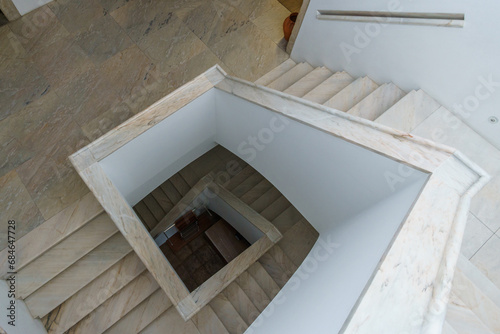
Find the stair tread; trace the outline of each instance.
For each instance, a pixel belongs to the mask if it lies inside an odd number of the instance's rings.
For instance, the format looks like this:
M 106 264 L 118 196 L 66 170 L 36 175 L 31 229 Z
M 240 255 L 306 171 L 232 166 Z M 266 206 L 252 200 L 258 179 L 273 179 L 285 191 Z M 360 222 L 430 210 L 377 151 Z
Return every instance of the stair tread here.
M 256 172 L 249 164 L 248 166 L 244 167 L 240 172 L 231 178 L 229 182 L 225 185 L 225 188 L 231 191 L 240 184 L 244 181 L 250 176 Z
M 198 313 L 193 316 L 192 320 L 194 324 L 197 328 L 200 334 L 229 334 L 223 323 L 222 323 L 213 310 L 210 305 L 207 305 L 201 309 Z
M 235 196 L 239 198 L 242 196 L 258 184 L 263 178 L 263 177 L 260 173 L 256 172 L 255 172 L 249 176 L 242 182 L 231 190 L 231 191 Z
M 272 185 L 267 179 L 263 178 L 262 180 L 251 189 L 249 190 L 244 194 L 240 198 L 244 203 L 249 204 L 253 203 L 256 200 L 261 196 L 267 191 L 273 187 Z
M 165 194 L 174 205 L 177 204 L 182 197 L 181 195 L 174 186 L 168 179 L 167 181 L 160 185 L 160 186 L 162 190 L 163 190 Z
M 283 92 L 298 97 L 302 97 L 313 89 L 320 84 L 333 75 L 333 74 L 328 68 L 324 67 L 318 67 L 313 70 L 286 89 Z
M 272 278 L 278 285 L 281 290 L 284 286 L 291 277 L 286 273 L 269 253 L 265 253 L 258 261 L 264 268 Z
M 450 301 L 448 305 L 446 316 L 446 320 L 457 333 L 462 334 L 470 333 L 479 334 L 491 334 L 495 333 L 488 329 L 472 311 L 456 296 L 452 294 L 450 297 Z
M 260 213 L 261 212 L 268 207 L 270 203 L 272 203 L 277 200 L 282 195 L 274 186 L 257 199 L 254 202 L 250 203 L 250 207 L 255 210 L 255 211 Z
M 272 224 L 283 234 L 285 233 L 292 227 L 300 220 L 305 218 L 297 210 L 294 206 L 290 206 L 286 209 L 282 213 L 272 220 Z
M 270 299 L 266 293 L 253 277 L 251 275 L 248 271 L 244 271 L 236 280 L 236 281 L 241 288 L 250 299 L 258 310 L 261 312 L 265 309 L 270 302 Z
M 193 187 L 200 179 L 201 178 L 197 176 L 195 172 L 190 166 L 191 165 L 187 165 L 187 166 L 180 170 L 179 173 L 182 177 L 188 184 L 191 187 Z
M 301 78 L 303 77 L 313 70 L 313 68 L 310 64 L 306 63 L 299 63 L 276 79 L 272 82 L 267 85 L 267 87 L 280 91 L 283 91 Z
M 284 62 L 254 82 L 259 85 L 265 86 L 267 85 L 276 79 L 284 73 L 295 66 L 296 64 L 293 60 L 289 58 Z
M 316 103 L 323 104 L 335 95 L 354 81 L 354 78 L 345 72 L 336 72 L 313 89 L 303 96 L 303 98 Z
M 402 98 L 406 93 L 397 86 L 392 83 L 388 83 L 380 86 L 373 92 L 347 111 L 350 115 L 361 117 L 370 120 L 374 120 L 386 111 Z
M 69 330 L 68 334 L 79 333 L 90 333 L 101 334 L 156 291 L 159 287 L 157 282 L 148 271 L 144 272 L 111 297 Z
M 306 257 L 314 245 L 318 237 L 306 224 L 310 224 L 302 220 L 297 223 L 284 234 L 282 239 L 278 243 L 278 245 L 290 260 L 298 267 L 299 267 Z
M 281 195 L 281 196 L 271 203 L 263 210 L 259 213 L 269 221 L 273 221 L 276 218 L 282 213 L 289 207 L 291 206 L 291 204 L 285 197 Z
M 89 193 L 60 212 L 16 241 L 16 252 L 23 255 L 17 258 L 16 268 L 18 271 L 42 254 L 93 219 L 104 211 L 100 204 L 91 192 Z M 0 252 L 0 277 L 4 277 L 10 271 L 7 264 L 8 256 L 8 249 L 6 248 Z
M 496 333 L 500 333 L 500 290 L 479 271 L 471 262 L 461 255 L 459 258 L 454 277 L 452 291 L 453 294 L 459 297 L 462 302 L 492 331 Z
M 102 243 L 118 231 L 115 225 L 106 213 L 103 213 L 66 238 L 32 262 L 18 272 L 17 282 L 17 292 L 20 297 L 24 299 L 36 290 Z
M 241 317 L 236 310 L 229 300 L 223 294 L 219 294 L 211 300 L 209 304 L 218 317 L 224 325 L 227 330 L 230 334 L 239 334 L 244 333 L 248 326 Z
M 232 283 L 227 286 L 223 292 L 226 297 L 231 303 L 238 313 L 242 318 L 247 325 L 251 325 L 260 313 L 257 309 L 253 303 L 237 283 L 233 281 Z
M 280 291 L 280 287 L 278 285 L 265 269 L 259 262 L 256 262 L 250 266 L 247 270 L 259 285 L 265 292 L 271 301 Z
M 170 181 L 181 195 L 182 196 L 184 196 L 191 188 L 189 185 L 182 177 L 179 173 L 176 173 L 169 179 Z
M 162 208 L 164 212 L 169 212 L 172 208 L 174 205 L 166 195 L 160 187 L 158 187 L 152 191 L 152 195 L 161 207 Z
M 439 104 L 422 90 L 410 92 L 399 101 L 377 118 L 375 122 L 389 126 L 405 132 L 411 132 L 423 121 L 441 106 Z
M 168 328 L 168 333 L 191 334 L 200 334 L 200 333 L 192 321 L 184 321 L 177 310 L 173 307 L 171 307 L 162 314 L 150 324 L 146 328 L 139 333 L 144 334 L 153 334 L 164 333 Z
M 346 111 L 348 110 L 367 96 L 371 93 L 377 89 L 378 85 L 374 81 L 367 77 L 363 77 L 357 79 L 339 92 L 330 99 L 324 103 L 325 106 L 342 111 Z
M 139 201 L 133 208 L 134 210 L 148 230 L 150 230 L 156 226 L 158 222 L 158 221 L 154 216 L 150 210 L 143 201 Z
M 110 238 L 47 283 L 24 300 L 31 314 L 35 317 L 42 317 L 62 303 L 116 263 L 132 251 L 131 247 L 126 240 L 120 233 L 117 233 Z
M 293 263 L 283 251 L 279 245 L 274 245 L 268 252 L 273 258 L 276 262 L 287 275 L 287 276 L 291 277 L 295 272 L 298 268 L 298 266 Z
M 166 213 L 161 207 L 153 196 L 152 194 L 148 194 L 147 196 L 142 199 L 144 200 L 142 200 L 147 207 L 153 215 L 154 216 L 156 221 L 160 221 L 164 216 Z M 155 226 L 153 226 L 149 228 L 153 228 Z
M 61 334 L 65 332 L 89 314 L 96 308 L 134 279 L 145 270 L 145 266 L 135 253 L 131 252 L 121 260 L 76 293 L 63 303 L 56 309 L 51 312 L 42 320 L 49 334 Z
M 106 334 L 121 334 L 129 332 L 132 333 L 137 333 L 144 329 L 152 322 L 171 307 L 172 303 L 161 288 L 159 288 L 137 306 L 104 332 Z

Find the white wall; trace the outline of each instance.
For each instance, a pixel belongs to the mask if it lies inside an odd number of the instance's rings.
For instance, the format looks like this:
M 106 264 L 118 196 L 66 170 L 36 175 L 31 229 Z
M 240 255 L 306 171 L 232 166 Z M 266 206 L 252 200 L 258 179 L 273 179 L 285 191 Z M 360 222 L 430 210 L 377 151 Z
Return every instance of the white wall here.
M 100 163 L 105 172 L 130 205 L 134 205 L 162 183 L 188 164 L 215 146 L 214 138 L 216 130 L 215 126 L 214 91 L 210 90 L 198 98 L 122 147 L 104 159 Z
M 246 161 L 282 192 L 319 232 L 329 231 L 331 226 L 357 214 L 367 208 L 392 195 L 395 192 L 387 180 L 388 175 L 406 175 L 406 168 L 402 170 L 400 164 L 390 159 L 298 122 L 283 117 L 278 119 L 275 113 L 217 89 L 216 100 L 217 130 L 216 141 Z M 426 174 L 413 169 L 410 176 L 402 178 L 403 181 L 395 186 L 395 191 L 415 182 L 421 182 L 426 178 Z M 275 133 L 270 143 L 257 145 L 260 150 L 254 149 L 256 155 L 252 154 L 251 138 L 260 136 L 267 141 L 267 134 L 272 128 L 279 129 L 283 126 L 283 130 Z
M 327 334 L 338 333 L 367 283 L 370 279 L 391 240 L 405 217 L 422 185 L 417 181 L 386 199 L 367 209 L 355 216 L 332 226 L 329 231 L 324 231 L 304 262 L 273 301 L 245 333 L 266 334 L 300 334 L 304 333 Z
M 12 0 L 16 8 L 17 8 L 21 15 L 23 15 L 52 1 L 53 0 Z
M 214 196 L 209 198 L 207 207 L 218 214 L 227 222 L 239 232 L 251 245 L 261 238 L 264 234 L 256 227 L 229 205 L 218 196 Z
M 275 114 L 265 109 L 218 90 L 216 97 L 217 133 L 216 141 L 246 161 L 276 186 L 320 233 L 320 242 L 316 243 L 306 260 L 281 292 L 275 303 L 270 304 L 247 333 L 335 333 L 339 331 L 373 273 L 395 234 L 427 180 L 427 174 L 405 167 L 392 160 L 290 119 L 277 120 Z M 405 175 L 404 181 L 392 189 L 386 179 L 388 175 Z M 323 245 L 335 243 L 334 248 Z M 257 138 L 257 146 L 252 138 Z
M 461 118 L 500 149 L 500 122 L 493 126 L 487 121 L 490 114 L 500 118 L 500 67 L 497 62 L 500 57 L 500 44 L 497 35 L 500 30 L 500 21 L 496 16 L 500 9 L 500 2 L 493 0 L 477 2 L 462 0 L 445 0 L 441 1 L 427 0 L 418 1 L 404 0 L 362 0 L 354 2 L 349 0 L 311 0 L 291 56 L 295 61 L 307 61 L 315 66 L 325 65 L 334 70 L 345 70 L 355 76 L 368 75 L 379 83 L 392 81 L 405 90 L 422 88 L 451 111 L 455 104 L 471 103 L 469 107 L 460 114 Z M 364 32 L 367 27 L 367 23 L 316 20 L 316 11 L 320 9 L 388 11 L 398 7 L 400 11 L 411 12 L 440 12 L 465 13 L 465 28 L 394 25 L 378 26 L 380 33 L 376 34 L 377 26 L 371 25 L 375 33 L 363 41 L 355 28 Z M 475 89 L 481 84 L 480 77 L 487 79 L 491 76 L 498 85 L 491 87 L 492 93 L 486 88 L 481 88 L 478 95 Z M 360 50 L 347 59 L 340 47 L 346 43 Z M 473 104 L 474 100 L 479 102 L 478 107 Z

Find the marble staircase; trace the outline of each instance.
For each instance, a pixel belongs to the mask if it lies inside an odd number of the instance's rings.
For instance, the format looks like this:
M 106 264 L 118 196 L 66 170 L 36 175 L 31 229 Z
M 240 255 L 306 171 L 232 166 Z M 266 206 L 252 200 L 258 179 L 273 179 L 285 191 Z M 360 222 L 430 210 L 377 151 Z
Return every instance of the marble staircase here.
M 306 63 L 297 63 L 289 59 L 257 80 L 256 84 L 264 86 L 335 109 L 387 126 L 457 148 L 487 171 L 494 178 L 474 198 L 471 205 L 471 213 L 493 226 L 500 216 L 500 210 L 495 203 L 500 192 L 500 152 L 458 118 L 422 90 L 404 91 L 392 83 L 377 83 L 368 77 L 355 78 L 345 72 L 334 72 L 324 67 L 314 68 Z M 459 261 L 448 306 L 448 311 L 443 333 L 500 333 L 499 321 L 500 317 L 500 286 L 496 285 L 463 255 Z
M 43 224 L 18 241 L 18 253 L 28 255 L 18 267 L 18 280 L 19 298 L 23 300 L 33 317 L 41 320 L 48 333 L 164 333 L 195 334 L 214 333 L 243 333 L 273 299 L 301 264 L 318 238 L 318 233 L 273 185 L 251 167 L 240 161 L 241 171 L 228 180 L 225 187 L 277 227 L 283 235 L 282 240 L 273 247 L 188 321 L 184 321 L 163 291 L 93 196 L 89 194 L 64 212 Z M 228 160 L 236 158 L 219 146 L 189 165 L 156 189 L 134 208 L 147 228 L 152 230 L 184 194 L 207 173 L 221 171 Z M 5 255 L 2 251 L 0 257 L 1 269 L 5 270 Z

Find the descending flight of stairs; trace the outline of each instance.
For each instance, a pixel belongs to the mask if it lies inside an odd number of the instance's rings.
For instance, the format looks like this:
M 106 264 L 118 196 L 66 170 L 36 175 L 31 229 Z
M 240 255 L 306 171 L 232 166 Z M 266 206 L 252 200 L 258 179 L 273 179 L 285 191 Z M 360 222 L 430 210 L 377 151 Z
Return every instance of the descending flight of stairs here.
M 271 183 L 251 167 L 242 162 L 242 170 L 225 184 L 226 188 L 278 227 L 284 238 L 242 274 L 190 320 L 185 322 L 135 253 L 93 196 L 89 194 L 73 205 L 20 239 L 18 243 L 18 254 L 23 254 L 23 262 L 18 264 L 18 298 L 23 300 L 33 317 L 41 319 L 48 333 L 80 333 L 84 334 L 113 333 L 173 333 L 178 334 L 203 333 L 243 333 L 272 300 L 300 265 L 318 238 L 316 231 Z M 220 161 L 220 152 L 225 150 L 218 146 L 165 182 L 135 208 L 150 230 L 206 173 L 225 165 L 226 161 Z M 225 151 L 226 160 L 237 158 Z
M 345 72 L 333 72 L 324 67 L 313 68 L 309 63 L 297 63 L 289 59 L 256 81 L 256 83 L 273 89 L 329 107 L 410 133 L 436 141 L 442 138 L 432 138 L 433 131 L 437 128 L 446 129 L 447 124 L 453 124 L 453 127 L 461 127 L 463 135 L 482 147 L 493 147 L 489 143 L 471 129 L 422 90 L 412 91 L 407 93 L 392 83 L 379 84 L 367 77 L 355 78 Z M 449 334 L 487 334 L 500 333 L 500 290 L 468 260 L 462 256 L 458 263 L 443 332 Z M 468 156 L 475 157 L 477 153 L 470 146 L 459 144 L 459 149 Z M 498 157 L 500 157 L 498 150 L 491 148 Z M 442 142 L 447 145 L 456 143 Z

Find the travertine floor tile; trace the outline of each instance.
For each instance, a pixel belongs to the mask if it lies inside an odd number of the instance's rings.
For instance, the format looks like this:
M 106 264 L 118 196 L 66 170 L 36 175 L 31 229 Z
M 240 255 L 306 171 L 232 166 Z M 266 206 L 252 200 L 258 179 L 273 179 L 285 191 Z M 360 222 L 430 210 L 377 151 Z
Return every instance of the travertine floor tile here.
M 0 27 L 0 56 L 8 58 L 22 58 L 25 56 L 26 52 L 19 39 L 11 30 L 12 25 L 6 25 Z
M 107 15 L 91 23 L 88 28 L 80 31 L 75 37 L 77 44 L 82 48 L 93 63 L 97 66 L 117 53 L 132 45 L 132 41 L 119 25 L 115 22 L 113 18 Z
M 84 195 L 89 192 L 89 190 L 74 169 L 66 164 L 58 164 L 52 159 L 44 155 L 40 155 L 31 159 L 20 166 L 17 170 L 20 177 L 45 219 L 48 219 Z
M 33 63 L 27 60 L 19 59 L 5 59 L 0 61 L 0 71 L 2 79 L 0 82 L 0 106 L 2 106 L 0 110 L 0 120 L 1 120 L 25 107 L 50 91 L 51 87 L 44 76 L 40 72 Z
M 494 233 L 470 212 L 468 218 L 461 249 L 461 252 L 466 258 L 470 259 L 484 244 Z
M 290 11 L 279 3 L 277 3 L 268 11 L 251 21 L 260 29 L 274 42 L 278 45 L 284 38 L 283 25 L 283 21 L 290 15 Z
M 500 239 L 497 235 L 493 235 L 479 250 L 471 259 L 471 263 L 473 264 L 499 288 L 500 288 L 500 260 L 499 256 L 500 244 Z
M 18 20 L 12 22 L 10 28 L 24 48 L 27 52 L 32 53 L 36 52 L 69 35 L 69 33 L 66 28 L 62 25 L 53 12 L 48 6 L 44 6 L 23 16 Z
M 44 220 L 36 205 L 31 198 L 27 190 L 21 181 L 16 171 L 12 171 L 0 178 L 0 220 L 3 222 L 0 225 L 0 250 L 7 246 L 7 225 L 8 220 L 16 220 L 16 225 L 15 236 L 17 240 L 31 230 L 43 222 Z
M 75 77 L 89 69 L 93 64 L 82 49 L 79 46 L 72 37 L 65 37 L 41 49 L 31 57 L 31 59 L 40 71 L 47 79 L 53 88 L 57 89 L 63 87 Z
M 284 61 L 288 58 L 288 54 L 280 48 L 266 36 L 252 23 L 247 23 L 235 32 L 225 37 L 212 47 L 213 52 L 233 71 L 235 75 L 247 80 L 253 81 L 260 77 Z M 260 59 L 256 63 L 255 59 Z M 246 63 L 246 67 L 241 65 Z
M 213 45 L 229 34 L 233 33 L 249 22 L 249 19 L 235 7 L 229 6 L 224 2 L 219 0 L 214 1 L 208 1 L 204 2 L 199 6 L 193 9 L 182 17 L 183 20 L 199 39 L 209 46 Z
M 129 1 L 130 2 L 111 13 L 111 15 L 115 20 L 126 32 L 132 39 L 133 41 L 137 43 L 147 35 L 156 31 L 168 24 L 170 20 L 174 17 L 170 3 L 166 1 L 142 0 Z
M 135 45 L 117 54 L 103 63 L 99 68 L 102 74 L 117 91 L 120 97 L 125 98 L 133 96 L 144 87 L 147 87 L 157 81 L 158 76 L 155 64 L 145 56 L 145 54 Z
M 49 3 L 48 6 L 54 13 L 69 32 L 74 33 L 89 26 L 92 22 L 94 20 L 107 14 L 107 11 L 101 6 L 97 0 L 87 0 L 83 1 L 77 0 L 56 0 Z

